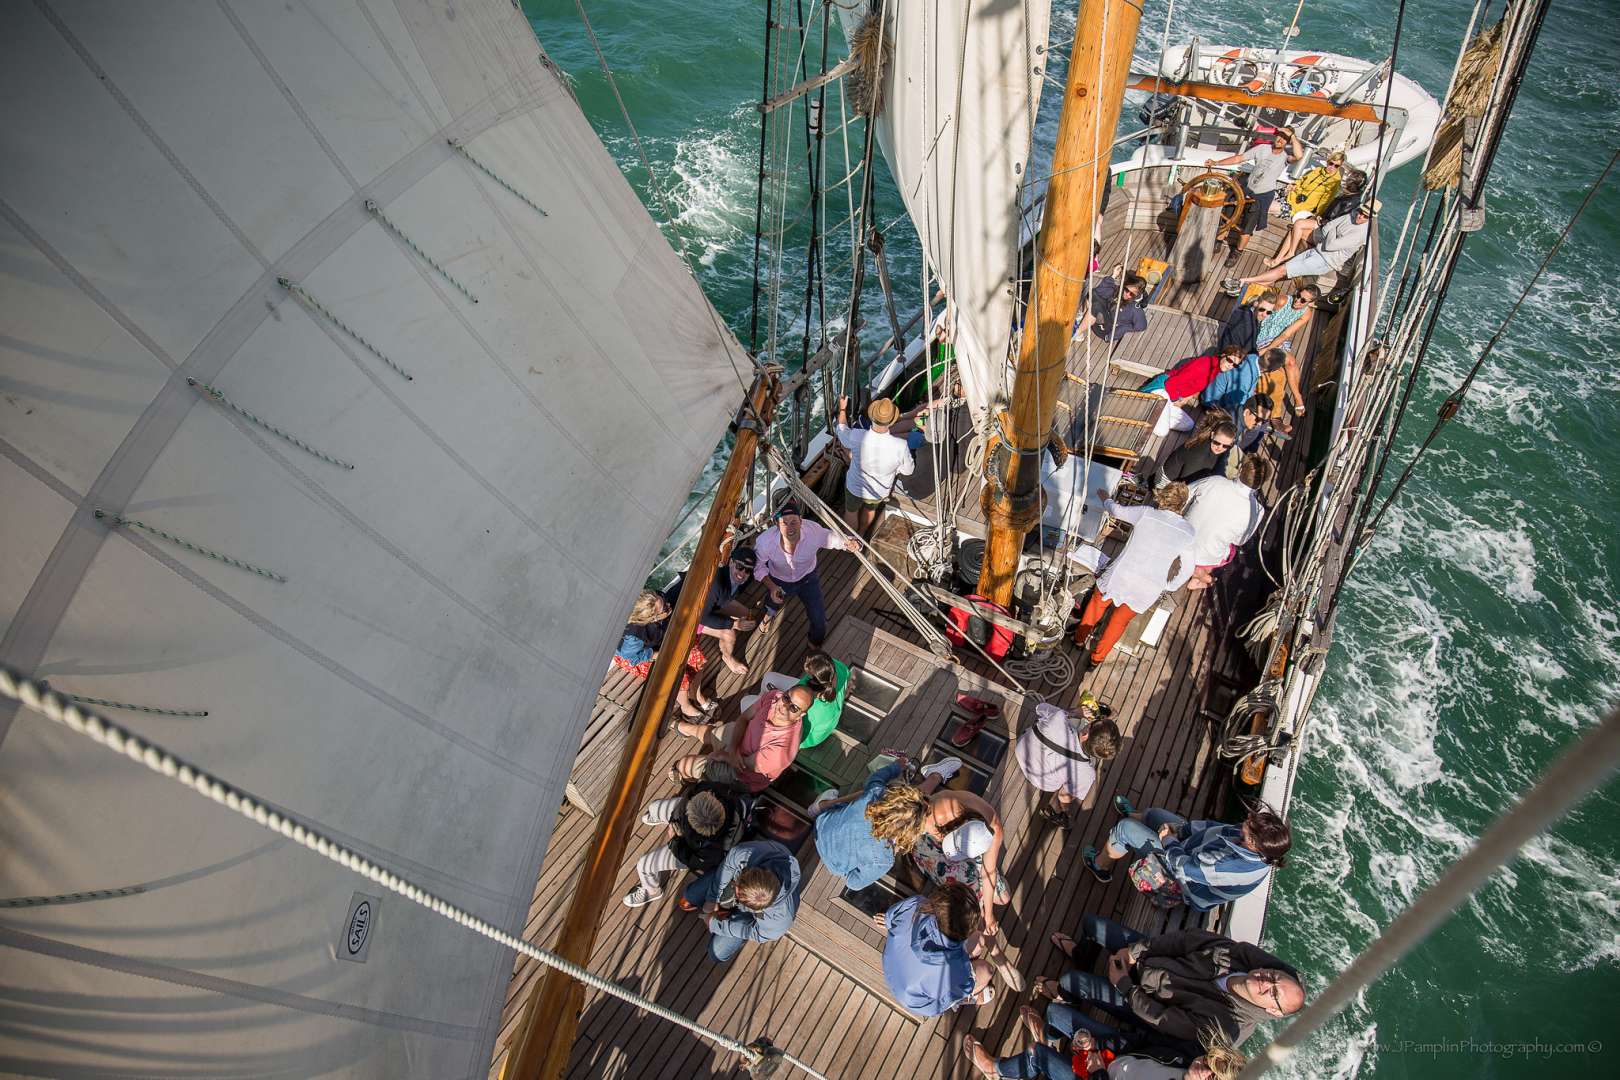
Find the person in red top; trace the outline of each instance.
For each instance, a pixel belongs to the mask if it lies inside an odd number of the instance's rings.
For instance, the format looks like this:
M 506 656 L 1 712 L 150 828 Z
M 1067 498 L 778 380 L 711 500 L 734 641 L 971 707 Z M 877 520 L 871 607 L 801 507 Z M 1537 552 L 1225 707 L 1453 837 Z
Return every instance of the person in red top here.
M 705 739 L 704 752 L 680 757 L 671 768 L 672 777 L 678 781 L 707 781 L 717 783 L 735 783 L 752 792 L 761 792 L 790 766 L 799 749 L 803 716 L 815 699 L 809 688 L 801 683 L 785 691 L 778 689 L 763 693 L 746 716 L 719 727 L 716 741 L 720 749 L 711 749 L 707 743 L 716 726 L 689 722 L 677 723 L 679 732 Z
M 1217 353 L 1201 355 L 1186 359 L 1142 385 L 1140 391 L 1156 394 L 1169 400 L 1162 410 L 1154 434 L 1162 437 L 1171 430 L 1191 431 L 1195 423 L 1185 408 L 1196 404 L 1199 396 L 1219 374 L 1233 369 L 1244 360 L 1241 346 L 1230 344 L 1222 347 Z

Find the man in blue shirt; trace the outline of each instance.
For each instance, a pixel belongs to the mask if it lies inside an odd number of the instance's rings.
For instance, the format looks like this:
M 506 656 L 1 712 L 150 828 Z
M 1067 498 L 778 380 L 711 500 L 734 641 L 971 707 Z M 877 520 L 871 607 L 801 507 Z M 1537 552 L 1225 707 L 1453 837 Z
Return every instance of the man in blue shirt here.
M 914 896 L 895 905 L 877 919 L 887 931 L 882 962 L 885 980 L 896 1001 L 915 1016 L 934 1017 L 970 1001 L 976 1004 L 987 1001 L 992 969 L 987 961 L 973 958 L 981 924 L 978 900 L 965 885 L 955 883 L 937 887 L 925 896 Z
M 794 921 L 799 901 L 800 868 L 790 851 L 777 841 L 764 840 L 742 843 L 731 849 L 719 867 L 699 877 L 682 891 L 681 909 L 706 915 L 710 936 L 708 955 L 714 962 L 725 963 L 735 957 L 749 940 L 765 943 L 784 936 Z

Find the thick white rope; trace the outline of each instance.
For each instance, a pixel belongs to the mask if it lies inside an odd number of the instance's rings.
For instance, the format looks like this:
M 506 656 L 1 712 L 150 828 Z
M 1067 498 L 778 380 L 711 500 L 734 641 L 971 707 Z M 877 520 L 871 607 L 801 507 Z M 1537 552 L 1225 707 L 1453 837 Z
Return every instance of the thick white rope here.
M 553 953 L 537 947 L 474 916 L 296 820 L 273 809 L 258 798 L 132 732 L 15 673 L 0 666 L 0 697 L 14 700 L 34 712 L 187 787 L 206 798 L 486 938 L 562 972 L 584 984 L 680 1026 L 757 1066 L 765 1059 L 761 1052 L 605 979 Z M 828 1078 L 792 1055 L 782 1052 L 782 1059 L 820 1080 Z

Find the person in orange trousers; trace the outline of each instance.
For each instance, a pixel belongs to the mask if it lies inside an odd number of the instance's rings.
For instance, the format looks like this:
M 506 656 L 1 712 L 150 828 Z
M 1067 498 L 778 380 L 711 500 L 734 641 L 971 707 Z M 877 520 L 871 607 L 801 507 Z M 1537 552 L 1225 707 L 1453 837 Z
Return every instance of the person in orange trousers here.
M 1194 571 L 1196 531 L 1181 517 L 1189 496 L 1187 484 L 1178 481 L 1166 485 L 1154 493 L 1153 506 L 1119 506 L 1101 489 L 1097 493 L 1107 514 L 1132 526 L 1131 538 L 1102 574 L 1084 609 L 1073 639 L 1082 649 L 1107 615 L 1100 638 L 1087 658 L 1089 667 L 1104 661 L 1134 616 L 1157 603 L 1163 592 L 1176 590 L 1186 583 Z

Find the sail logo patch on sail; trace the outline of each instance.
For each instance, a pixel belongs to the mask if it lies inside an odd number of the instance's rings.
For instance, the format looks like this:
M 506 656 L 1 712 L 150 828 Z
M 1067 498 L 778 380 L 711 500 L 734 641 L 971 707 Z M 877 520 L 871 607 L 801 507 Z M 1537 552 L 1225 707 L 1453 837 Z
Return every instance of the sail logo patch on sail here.
M 336 950 L 339 958 L 355 962 L 366 962 L 380 898 L 357 892 L 352 895 L 341 939 Z

